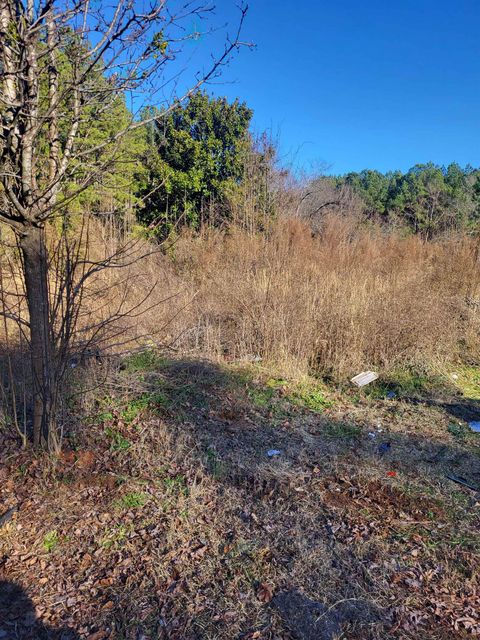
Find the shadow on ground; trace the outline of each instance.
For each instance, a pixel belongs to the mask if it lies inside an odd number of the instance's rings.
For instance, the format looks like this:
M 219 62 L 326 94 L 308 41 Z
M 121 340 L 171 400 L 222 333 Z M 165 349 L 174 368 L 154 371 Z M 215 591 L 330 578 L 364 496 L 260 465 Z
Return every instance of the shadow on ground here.
M 334 407 L 316 412 L 291 400 L 282 387 L 268 387 L 257 381 L 244 371 L 231 372 L 209 362 L 184 360 L 169 363 L 162 369 L 163 385 L 170 397 L 170 410 L 181 427 L 191 427 L 205 455 L 207 471 L 219 472 L 222 462 L 230 467 L 226 478 L 242 480 L 262 472 L 268 474 L 274 464 L 280 469 L 288 467 L 292 472 L 335 464 L 339 458 L 367 462 L 371 467 L 390 465 L 420 477 L 424 476 L 443 480 L 449 472 L 480 481 L 480 451 L 477 436 L 469 433 L 468 426 L 458 427 L 458 442 L 452 442 L 445 428 L 442 439 L 438 439 L 439 428 L 433 437 L 426 437 L 420 428 L 416 434 L 409 423 L 405 433 L 387 428 L 379 432 L 374 422 L 368 423 L 368 417 L 346 414 L 340 417 Z M 463 421 L 480 419 L 480 401 L 456 399 L 451 400 L 426 397 L 403 397 L 399 401 L 375 403 L 387 414 L 407 405 L 437 410 L 421 417 L 434 423 L 440 419 L 442 412 Z M 278 456 L 268 457 L 268 451 L 281 451 Z
M 56 628 L 45 625 L 38 619 L 33 603 L 23 588 L 16 583 L 0 580 L 0 639 L 5 640 L 76 640 L 81 637 L 72 629 L 66 628 Z

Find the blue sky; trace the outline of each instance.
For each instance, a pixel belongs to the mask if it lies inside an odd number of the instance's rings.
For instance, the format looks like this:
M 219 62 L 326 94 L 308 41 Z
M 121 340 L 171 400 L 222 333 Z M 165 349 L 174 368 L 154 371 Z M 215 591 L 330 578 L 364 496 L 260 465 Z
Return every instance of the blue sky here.
M 283 163 L 308 171 L 327 167 L 327 173 L 340 173 L 368 168 L 405 170 L 416 163 L 431 161 L 439 164 L 458 163 L 480 166 L 480 0 L 396 0 L 335 1 L 331 0 L 251 0 L 243 37 L 256 43 L 255 51 L 243 50 L 224 72 L 222 83 L 208 89 L 216 94 L 239 97 L 255 110 L 253 128 L 258 131 L 267 129 L 279 137 Z M 216 22 L 235 21 L 236 12 L 229 0 L 218 0 Z

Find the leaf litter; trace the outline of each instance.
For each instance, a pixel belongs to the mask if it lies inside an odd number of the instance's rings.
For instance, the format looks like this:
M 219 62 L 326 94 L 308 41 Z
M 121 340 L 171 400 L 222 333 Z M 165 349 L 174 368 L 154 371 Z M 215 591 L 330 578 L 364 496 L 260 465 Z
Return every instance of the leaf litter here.
M 134 424 L 121 427 L 132 446 L 122 451 L 114 451 L 100 424 L 79 436 L 77 449 L 55 461 L 19 449 L 8 433 L 0 435 L 8 464 L 0 489 L 3 511 L 19 507 L 0 531 L 0 579 L 21 586 L 32 602 L 34 614 L 0 617 L 0 629 L 20 629 L 26 639 L 40 637 L 37 629 L 70 630 L 80 638 L 133 638 L 187 640 L 203 637 L 301 638 L 301 625 L 308 627 L 309 607 L 303 607 L 303 620 L 297 614 L 284 615 L 298 598 L 327 614 L 321 620 L 353 638 L 464 638 L 480 635 L 480 588 L 477 576 L 479 505 L 466 487 L 446 488 L 444 463 L 460 476 L 478 473 L 478 459 L 447 432 L 431 432 L 433 417 L 448 426 L 448 417 L 430 407 L 390 406 L 365 404 L 328 409 L 322 414 L 292 408 L 287 424 L 269 415 L 269 408 L 252 407 L 248 395 L 240 389 L 226 394 L 216 378 L 214 383 L 197 382 L 203 403 L 183 402 L 180 422 L 175 414 L 144 416 L 141 430 Z M 395 472 L 373 450 L 366 435 L 381 417 L 393 447 L 388 460 Z M 290 455 L 272 466 L 265 458 L 264 440 L 273 440 Z M 364 603 L 359 611 L 336 606 L 343 601 Z M 429 462 L 444 447 L 448 451 L 434 465 Z M 131 496 L 120 510 L 117 505 L 122 496 Z M 279 605 L 286 592 L 293 601 Z M 342 431 L 350 420 L 357 427 Z

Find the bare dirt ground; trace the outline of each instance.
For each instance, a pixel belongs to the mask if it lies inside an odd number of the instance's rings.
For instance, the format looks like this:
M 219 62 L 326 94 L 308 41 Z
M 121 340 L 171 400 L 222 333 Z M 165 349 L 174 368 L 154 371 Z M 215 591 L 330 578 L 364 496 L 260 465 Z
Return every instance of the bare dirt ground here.
M 480 419 L 480 403 L 446 386 L 389 392 L 379 384 L 364 392 L 272 378 L 259 368 L 188 360 L 165 361 L 153 356 L 129 361 L 118 371 L 108 397 L 98 398 L 82 428 L 71 437 L 60 460 L 20 450 L 12 435 L 1 433 L 0 514 L 17 507 L 0 532 L 0 639 L 72 638 L 148 640 L 245 639 L 456 639 L 480 636 L 479 548 L 480 494 L 445 477 L 461 477 L 474 488 L 480 486 L 480 435 L 469 432 L 467 420 Z

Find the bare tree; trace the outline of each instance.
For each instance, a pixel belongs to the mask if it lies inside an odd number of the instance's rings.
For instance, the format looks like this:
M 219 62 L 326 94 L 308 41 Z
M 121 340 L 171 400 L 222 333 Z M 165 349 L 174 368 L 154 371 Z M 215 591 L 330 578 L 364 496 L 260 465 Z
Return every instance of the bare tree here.
M 187 32 L 185 25 L 193 16 L 208 23 L 214 7 L 208 2 L 160 0 L 115 0 L 99 3 L 92 0 L 0 0 L 0 221 L 8 224 L 15 232 L 20 250 L 29 319 L 17 318 L 27 332 L 32 360 L 32 419 L 34 443 L 52 449 L 59 448 L 55 421 L 59 379 L 65 367 L 67 346 L 71 340 L 81 298 L 81 292 L 87 278 L 99 269 L 118 265 L 120 256 L 128 262 L 136 248 L 125 248 L 98 264 L 91 263 L 76 249 L 60 243 L 62 260 L 52 259 L 47 247 L 46 224 L 58 217 L 67 228 L 71 204 L 106 172 L 115 168 L 121 143 L 129 133 L 150 121 L 138 118 L 143 105 L 157 105 L 164 114 L 217 74 L 240 45 L 240 31 L 247 8 L 241 7 L 238 27 L 233 38 L 228 38 L 218 57 L 212 57 L 209 68 L 193 78 L 180 96 L 178 66 L 174 75 L 170 63 L 179 57 L 187 40 L 198 36 Z M 127 95 L 135 107 L 128 122 L 103 141 L 90 141 L 85 134 L 92 123 Z M 63 270 L 54 296 L 51 292 L 49 270 Z
M 335 179 L 327 176 L 320 176 L 316 178 L 308 180 L 298 191 L 298 200 L 296 208 L 296 214 L 308 221 L 311 226 L 314 233 L 319 233 L 322 227 L 322 222 L 326 216 L 333 213 L 340 216 L 348 216 L 351 218 L 360 218 L 362 211 L 362 203 L 360 199 L 348 185 L 343 184 L 339 186 L 336 183 Z

